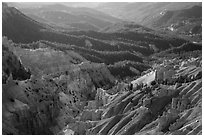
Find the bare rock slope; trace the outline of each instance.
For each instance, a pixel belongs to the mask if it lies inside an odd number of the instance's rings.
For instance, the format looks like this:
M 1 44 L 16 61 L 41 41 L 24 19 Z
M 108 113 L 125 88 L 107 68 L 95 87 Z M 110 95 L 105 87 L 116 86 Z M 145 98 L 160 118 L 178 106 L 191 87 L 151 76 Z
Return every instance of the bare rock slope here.
M 200 64 L 200 59 L 191 58 L 191 59 L 185 61 L 185 63 L 180 60 L 172 63 L 178 64 L 179 68 L 175 69 L 176 72 L 172 79 L 173 82 L 169 83 L 164 81 L 159 82 L 154 85 L 137 87 L 133 90 L 127 90 L 121 91 L 113 95 L 108 94 L 106 90 L 98 90 L 97 95 L 94 103 L 89 101 L 89 107 L 83 113 L 81 117 L 81 121 L 87 121 L 91 120 L 95 124 L 90 128 L 86 129 L 86 134 L 114 135 L 121 134 L 125 135 L 138 134 L 184 134 L 202 134 L 202 105 L 201 101 L 202 95 L 202 87 L 201 74 L 202 72 Z M 75 134 L 83 134 L 78 131 L 72 129 Z M 166 64 L 166 65 L 170 65 L 172 62 L 172 60 Z M 181 78 L 185 77 L 185 79 Z

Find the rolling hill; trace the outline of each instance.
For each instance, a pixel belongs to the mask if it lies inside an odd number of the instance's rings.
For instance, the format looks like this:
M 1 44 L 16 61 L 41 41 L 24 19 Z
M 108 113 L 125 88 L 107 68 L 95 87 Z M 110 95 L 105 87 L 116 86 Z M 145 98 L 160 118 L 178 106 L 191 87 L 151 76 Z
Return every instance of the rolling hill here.
M 98 5 L 97 9 L 106 13 L 110 13 L 110 14 L 115 16 L 116 17 L 120 17 L 121 19 L 125 19 L 139 23 L 143 24 L 144 21 L 149 18 L 153 18 L 160 15 L 160 13 L 164 11 L 165 10 L 176 10 L 187 9 L 192 7 L 196 5 L 200 5 L 201 7 L 201 3 L 197 2 L 153 2 L 155 3 L 147 2 L 124 2 L 114 3 L 108 2 L 110 3 L 102 3 Z
M 2 29 L 3 36 L 7 36 L 9 40 L 10 39 L 15 43 L 27 43 L 28 45 L 26 47 L 33 49 L 32 44 L 29 44 L 34 42 L 40 41 L 48 47 L 53 47 L 58 50 L 72 50 L 91 62 L 104 63 L 108 65 L 112 65 L 118 62 L 126 61 L 130 61 L 143 63 L 146 57 L 155 53 L 174 47 L 178 47 L 187 41 L 178 37 L 174 35 L 170 35 L 167 33 L 161 33 L 152 29 L 136 24 L 133 22 L 124 22 L 118 23 L 108 26 L 100 31 L 62 31 L 55 27 L 44 23 L 38 22 L 28 17 L 15 8 L 9 7 L 5 4 L 3 4 L 3 12 L 2 16 L 3 22 L 3 31 Z M 59 9 L 62 5 L 53 5 L 52 4 L 53 8 Z M 39 43 L 35 44 L 38 48 Z
M 152 3 L 144 2 L 140 2 L 136 3 L 105 3 L 99 4 L 97 9 L 106 13 L 110 13 L 112 15 L 119 18 L 124 19 L 135 22 L 154 29 L 173 33 L 177 33 L 174 35 L 179 35 L 188 40 L 200 42 L 201 40 L 201 32 L 202 28 L 201 24 L 202 24 L 201 18 L 202 14 L 202 4 L 198 2 L 172 2 L 174 3 L 168 2 L 156 2 Z
M 202 6 L 197 6 L 197 5 L 187 9 L 177 10 L 169 11 L 171 10 L 164 11 L 162 16 L 157 17 L 149 21 L 148 21 L 147 25 L 148 24 L 159 29 L 170 31 L 179 35 L 183 36 L 193 41 L 201 42 L 202 32 Z
M 64 5 L 56 4 L 50 5 L 44 5 L 39 7 L 31 8 L 20 8 L 19 10 L 25 14 L 26 15 L 34 19 L 37 19 L 37 21 L 42 21 L 42 19 L 47 21 L 48 23 L 57 25 L 58 26 L 68 29 L 68 28 L 78 30 L 98 30 L 107 26 L 113 23 L 120 22 L 121 20 L 104 13 L 101 12 L 90 8 L 80 7 L 68 7 Z M 80 26 L 79 24 L 80 22 Z

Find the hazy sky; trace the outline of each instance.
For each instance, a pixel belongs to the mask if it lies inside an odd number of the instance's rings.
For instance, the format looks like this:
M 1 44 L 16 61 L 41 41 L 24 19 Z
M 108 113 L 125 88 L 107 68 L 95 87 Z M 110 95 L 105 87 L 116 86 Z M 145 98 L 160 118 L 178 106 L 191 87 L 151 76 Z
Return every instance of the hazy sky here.
M 17 7 L 21 8 L 26 7 L 37 7 L 43 5 L 54 4 L 58 3 L 56 4 L 63 4 L 67 6 L 78 7 L 92 7 L 92 8 L 97 6 L 101 3 L 95 2 L 20 2 L 16 3 L 16 2 L 14 3 L 8 3 L 8 5 Z

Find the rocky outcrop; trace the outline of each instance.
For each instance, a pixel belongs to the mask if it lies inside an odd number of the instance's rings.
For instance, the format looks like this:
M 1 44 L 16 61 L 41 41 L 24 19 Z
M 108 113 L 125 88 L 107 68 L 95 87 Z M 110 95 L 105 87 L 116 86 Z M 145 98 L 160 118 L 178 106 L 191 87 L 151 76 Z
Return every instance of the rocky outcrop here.
M 3 123 L 10 123 L 9 127 L 10 126 L 13 127 L 15 132 L 17 131 L 17 134 L 52 134 L 52 130 L 51 132 L 50 128 L 52 126 L 56 124 L 55 118 L 58 116 L 60 107 L 59 98 L 59 97 L 55 91 L 55 90 L 45 86 L 41 80 L 33 79 L 17 82 L 19 81 L 14 81 L 11 78 L 3 87 L 3 103 L 2 107 L 3 117 Z M 14 134 L 13 131 L 8 131 L 4 130 L 8 127 L 3 127 L 3 132 L 5 134 Z
M 112 100 L 107 104 L 100 108 L 104 109 L 102 116 L 102 118 L 95 126 L 88 130 L 87 134 L 112 134 L 137 134 L 141 135 L 148 134 L 157 134 L 161 135 L 168 134 L 201 134 L 201 119 L 201 83 L 201 79 L 197 79 L 187 83 L 183 82 L 178 85 L 178 83 L 174 85 L 167 85 L 159 84 L 152 86 L 142 86 L 132 91 L 127 90 L 122 92 L 118 92 Z M 187 73 L 184 75 L 192 75 Z M 177 69 L 181 69 L 178 66 Z M 198 69 L 194 69 L 198 71 Z M 178 72 L 177 70 L 174 72 Z
M 101 110 L 95 109 L 97 110 L 85 110 L 83 111 L 81 116 L 80 117 L 81 122 L 82 121 L 86 121 L 90 120 L 91 121 L 96 121 L 101 120 L 101 115 L 103 111 Z
M 31 74 L 31 73 L 28 69 L 23 66 L 18 58 L 12 51 L 10 48 L 12 46 L 11 44 L 12 42 L 7 40 L 4 36 L 2 39 L 2 44 L 3 42 L 2 47 L 2 81 L 5 85 L 7 79 L 11 74 L 13 77 L 13 79 L 18 80 L 22 80 L 29 79 Z
M 102 110 L 91 110 L 83 111 L 85 106 L 89 108 L 91 100 L 95 100 L 95 96 L 97 93 L 95 87 L 110 87 L 114 84 L 115 80 L 108 70 L 104 64 L 97 64 L 86 62 L 79 65 L 72 65 L 65 71 L 59 71 L 59 69 L 57 73 L 51 73 L 48 75 L 42 75 L 42 77 L 32 75 L 29 79 L 23 81 L 13 80 L 12 75 L 13 74 L 15 77 L 15 73 L 9 73 L 11 74 L 10 78 L 5 77 L 5 84 L 3 84 L 3 130 L 3 134 L 85 134 L 88 128 L 92 127 L 92 123 L 87 122 L 87 120 L 96 121 L 101 119 Z M 6 58 L 12 55 L 13 56 L 11 64 L 16 64 L 13 62 L 17 61 L 18 62 L 17 58 L 7 49 L 5 49 L 5 60 L 2 62 L 6 62 Z M 19 69 L 21 67 L 20 60 L 18 65 L 17 62 L 15 67 Z M 8 65 L 8 69 L 13 67 Z M 69 125 L 69 129 L 64 128 Z M 87 102 L 89 102 L 89 106 L 87 106 Z M 98 104 L 96 108 L 100 107 Z M 7 67 L 5 64 L 4 67 Z

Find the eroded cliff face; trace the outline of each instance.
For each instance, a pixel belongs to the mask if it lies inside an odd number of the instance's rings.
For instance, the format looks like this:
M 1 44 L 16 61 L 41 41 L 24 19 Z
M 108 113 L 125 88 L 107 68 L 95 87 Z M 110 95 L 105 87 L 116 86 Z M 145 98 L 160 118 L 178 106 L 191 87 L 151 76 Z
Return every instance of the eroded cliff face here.
M 54 89 L 50 87 L 45 84 L 46 82 L 39 79 L 38 79 L 33 78 L 28 80 L 22 81 L 15 81 L 11 79 L 8 79 L 7 83 L 3 85 L 2 95 L 3 95 L 2 107 L 3 127 L 3 134 L 52 134 L 50 127 L 56 124 L 58 122 L 54 119 L 59 115 L 59 111 L 61 104 L 59 101 L 59 96 L 57 93 L 57 87 L 54 88 Z M 15 132 L 11 129 L 10 128 L 11 126 L 14 130 L 15 128 Z
M 119 94 L 107 105 L 105 105 L 109 107 L 103 107 L 103 113 L 100 121 L 92 128 L 87 131 L 87 134 L 114 135 L 139 134 L 137 135 L 152 134 L 194 134 L 202 134 L 202 101 L 202 82 L 201 77 L 198 73 L 202 73 L 201 66 L 199 62 L 201 62 L 201 58 L 197 58 L 197 64 L 195 61 L 194 66 L 190 65 L 186 65 L 184 69 L 181 65 L 178 69 L 177 67 L 176 73 L 172 78 L 174 82 L 166 83 L 161 82 L 156 84 L 152 86 L 142 86 L 132 91 L 127 90 L 124 92 Z M 179 65 L 179 61 L 175 61 L 172 63 Z M 192 60 L 187 62 L 192 64 Z M 187 78 L 181 80 L 181 77 Z M 164 65 L 170 65 L 169 63 Z
M 119 84 L 118 88 L 114 87 L 108 90 L 98 89 L 94 100 L 88 101 L 88 105 L 85 106 L 77 121 L 74 125 L 75 128 L 78 122 L 77 130 L 73 128 L 73 124 L 67 126 L 60 134 L 86 134 L 96 135 L 94 134 L 103 135 L 130 135 L 135 134 L 139 135 L 160 134 L 162 135 L 167 134 L 202 134 L 202 116 L 201 112 L 202 106 L 201 100 L 202 100 L 201 94 L 202 84 L 200 73 L 202 73 L 201 66 L 201 58 L 188 60 L 187 63 L 192 64 L 192 60 L 196 61 L 193 66 L 191 65 L 186 65 L 184 69 L 181 64 L 181 60 L 176 60 L 167 62 L 163 65 L 167 66 L 170 65 L 177 65 L 180 67 L 171 67 L 175 73 L 171 73 L 172 75 L 170 81 L 164 82 L 156 78 L 156 82 L 150 85 L 140 86 L 132 90 L 129 89 L 124 83 L 122 88 Z M 117 92 L 109 92 L 114 89 L 122 89 Z M 84 126 L 85 123 L 90 125 L 88 126 Z M 186 77 L 184 79 L 180 77 Z M 144 80 L 148 81 L 149 79 Z
M 58 134 L 69 135 L 73 134 L 114 135 L 130 135 L 135 134 L 139 135 L 150 134 L 202 134 L 202 77 L 201 58 L 191 58 L 184 60 L 170 60 L 158 65 L 154 68 L 147 71 L 147 73 L 154 74 L 152 78 L 142 76 L 133 82 L 135 85 L 132 90 L 126 83 L 116 83 L 114 78 L 110 73 L 105 65 L 83 61 L 82 63 L 63 66 L 64 68 L 49 74 L 42 74 L 41 77 L 33 75 L 24 80 L 17 78 L 14 80 L 12 71 L 5 79 L 5 83 L 3 83 L 2 98 L 2 102 L 3 134 Z M 5 54 L 3 63 L 6 63 L 6 57 L 13 55 L 12 62 L 17 62 L 22 63 L 8 50 Z M 12 70 L 23 65 L 18 64 L 7 67 Z M 168 72 L 174 72 L 166 74 L 166 70 L 157 68 L 168 68 Z M 26 68 L 22 73 L 27 74 Z M 154 73 L 156 69 L 158 72 Z
M 70 69 L 64 72 L 56 73 L 52 75 L 45 75 L 41 78 L 35 76 L 31 76 L 31 78 L 23 81 L 13 80 L 12 76 L 8 77 L 6 84 L 3 84 L 3 109 L 2 107 L 3 115 L 3 134 L 59 134 L 68 124 L 76 133 L 79 125 L 81 126 L 81 130 L 78 131 L 79 134 L 85 134 L 86 128 L 91 127 L 92 124 L 85 121 L 89 119 L 92 120 L 100 120 L 101 111 L 95 112 L 96 111 L 91 112 L 94 118 L 87 118 L 87 114 L 91 113 L 84 111 L 84 107 L 88 102 L 90 100 L 94 100 L 97 92 L 95 87 L 101 87 L 113 84 L 115 80 L 106 67 L 102 64 L 89 64 L 81 64 Z M 80 114 L 84 115 L 79 119 Z

